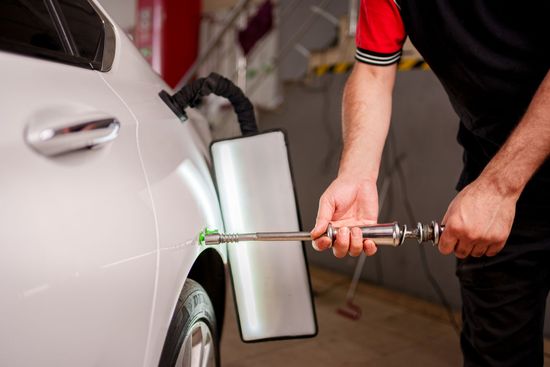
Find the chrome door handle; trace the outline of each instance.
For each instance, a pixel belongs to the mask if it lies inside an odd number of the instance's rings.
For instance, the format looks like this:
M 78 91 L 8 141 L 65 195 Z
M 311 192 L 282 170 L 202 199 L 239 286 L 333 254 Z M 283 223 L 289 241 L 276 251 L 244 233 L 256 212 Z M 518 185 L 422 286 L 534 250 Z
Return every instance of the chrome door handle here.
M 51 124 L 40 122 L 33 123 L 27 126 L 25 137 L 27 144 L 40 154 L 47 156 L 54 156 L 84 149 L 98 147 L 112 141 L 118 136 L 120 128 L 120 123 L 116 118 L 103 115 L 104 114 L 90 114 L 70 123 L 59 122 Z

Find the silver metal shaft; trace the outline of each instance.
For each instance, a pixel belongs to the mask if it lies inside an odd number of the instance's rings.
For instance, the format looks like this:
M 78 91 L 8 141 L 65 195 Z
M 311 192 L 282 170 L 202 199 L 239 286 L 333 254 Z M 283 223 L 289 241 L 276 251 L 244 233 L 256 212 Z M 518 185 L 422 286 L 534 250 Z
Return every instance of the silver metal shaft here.
M 370 239 L 378 245 L 383 245 L 396 247 L 401 245 L 407 237 L 415 239 L 420 243 L 431 241 L 435 245 L 439 244 L 439 239 L 444 227 L 434 221 L 429 224 L 418 223 L 415 229 L 411 230 L 405 225 L 400 225 L 396 222 L 384 224 L 379 224 L 361 227 L 362 233 L 364 239 Z M 232 243 L 254 241 L 311 241 L 312 239 L 309 232 L 258 232 L 254 233 L 210 233 L 205 235 L 204 244 L 209 245 L 215 245 L 223 243 Z M 334 243 L 339 229 L 329 225 L 325 234 Z
M 243 233 L 227 234 L 221 233 L 205 235 L 205 244 L 207 245 L 225 243 L 232 243 L 252 241 L 306 241 L 311 240 L 311 236 L 309 232 L 258 232 L 254 233 Z

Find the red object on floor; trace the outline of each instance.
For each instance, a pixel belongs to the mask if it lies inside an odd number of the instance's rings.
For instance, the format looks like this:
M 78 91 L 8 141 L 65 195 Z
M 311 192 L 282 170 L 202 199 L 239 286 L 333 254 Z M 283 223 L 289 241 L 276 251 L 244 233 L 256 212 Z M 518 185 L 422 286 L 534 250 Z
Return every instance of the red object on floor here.
M 201 0 L 138 0 L 137 9 L 137 18 L 135 32 L 135 43 L 147 60 L 169 85 L 174 87 L 196 59 L 198 54 L 201 11 Z
M 344 306 L 337 309 L 337 313 L 343 316 L 352 320 L 358 320 L 361 318 L 362 312 L 361 307 L 354 303 L 353 302 L 352 298 L 351 300 L 347 300 L 345 305 Z

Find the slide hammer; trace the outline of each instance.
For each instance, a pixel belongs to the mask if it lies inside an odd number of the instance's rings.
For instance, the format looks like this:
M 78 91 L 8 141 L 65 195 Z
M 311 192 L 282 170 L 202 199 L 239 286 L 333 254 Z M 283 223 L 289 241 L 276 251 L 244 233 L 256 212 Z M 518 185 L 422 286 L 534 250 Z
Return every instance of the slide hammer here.
M 401 225 L 397 222 L 382 224 L 369 225 L 360 227 L 364 239 L 370 239 L 377 245 L 384 245 L 396 247 L 401 245 L 407 238 L 416 239 L 419 244 L 425 242 L 431 241 L 434 246 L 438 245 L 440 237 L 445 227 L 437 222 L 433 221 L 429 224 L 418 223 L 415 229 L 409 230 L 407 225 Z M 199 242 L 203 245 L 216 245 L 226 243 L 232 243 L 254 241 L 309 241 L 314 240 L 309 232 L 267 232 L 245 233 L 221 233 L 206 229 L 199 235 Z M 333 243 L 339 230 L 330 224 L 329 225 L 326 232 L 323 236 L 329 237 Z

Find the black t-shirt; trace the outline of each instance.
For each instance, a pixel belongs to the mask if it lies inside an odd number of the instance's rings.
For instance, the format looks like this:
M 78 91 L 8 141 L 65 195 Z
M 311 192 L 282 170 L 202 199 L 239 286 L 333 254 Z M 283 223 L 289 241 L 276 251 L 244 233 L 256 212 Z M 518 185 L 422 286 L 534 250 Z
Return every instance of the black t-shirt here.
M 440 80 L 460 121 L 458 141 L 464 148 L 464 169 L 457 187 L 459 189 L 476 179 L 485 166 L 496 153 L 519 122 L 537 89 L 550 67 L 550 0 L 539 0 L 527 2 L 484 0 L 362 0 L 357 40 L 357 60 L 373 64 L 390 64 L 398 61 L 392 59 L 407 35 Z M 550 226 L 550 161 L 547 161 L 535 174 L 523 192 L 517 206 L 516 222 L 530 226 Z

